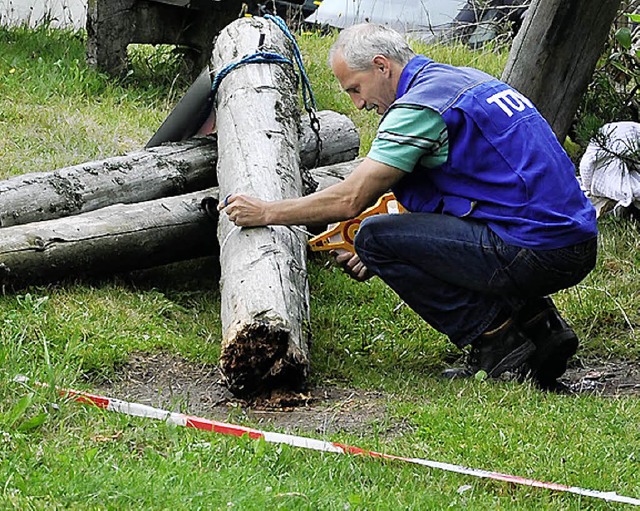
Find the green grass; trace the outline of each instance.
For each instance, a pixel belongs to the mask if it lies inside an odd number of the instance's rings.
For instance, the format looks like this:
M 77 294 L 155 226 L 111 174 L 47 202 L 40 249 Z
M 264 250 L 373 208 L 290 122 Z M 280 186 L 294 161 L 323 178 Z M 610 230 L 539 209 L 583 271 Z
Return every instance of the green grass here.
M 165 351 L 200 363 L 216 364 L 220 348 L 219 294 L 211 260 L 100 280 L 79 280 L 0 294 L 0 508 L 17 509 L 349 509 L 622 509 L 595 499 L 482 480 L 407 464 L 325 454 L 171 427 L 154 421 L 118 416 L 63 400 L 50 389 L 12 382 L 17 373 L 51 384 L 90 389 L 116 374 L 132 353 Z M 361 433 L 335 433 L 322 438 L 395 454 L 415 456 L 640 497 L 640 404 L 637 398 L 570 397 L 544 394 L 529 386 L 502 382 L 441 382 L 435 375 L 460 353 L 412 313 L 378 280 L 357 284 L 318 256 L 309 263 L 312 300 L 312 384 L 384 391 L 387 414 Z M 85 66 L 83 34 L 40 29 L 0 29 L 0 177 L 53 169 L 141 148 L 186 88 L 184 80 L 173 81 L 181 66 L 168 50 L 136 49 L 135 65 L 130 76 L 117 82 Z M 584 341 L 578 356 L 583 362 L 620 358 L 638 362 L 640 237 L 637 225 L 616 218 L 602 221 L 598 268 L 579 286 L 556 295 L 558 304 Z M 379 119 L 369 113 L 356 111 L 325 67 L 330 38 L 307 33 L 299 38 L 319 105 L 352 115 L 362 132 L 364 155 Z M 480 67 L 497 76 L 506 59 L 505 51 L 486 49 L 479 53 L 460 47 L 421 48 L 437 60 Z M 230 419 L 251 424 L 245 417 L 235 414 Z

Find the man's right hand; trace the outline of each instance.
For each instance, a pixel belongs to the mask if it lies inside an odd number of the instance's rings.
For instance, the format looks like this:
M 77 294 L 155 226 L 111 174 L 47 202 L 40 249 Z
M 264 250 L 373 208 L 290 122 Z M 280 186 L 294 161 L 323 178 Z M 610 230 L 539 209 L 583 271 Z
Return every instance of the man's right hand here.
M 362 262 L 357 254 L 344 250 L 334 250 L 329 253 L 334 256 L 336 261 L 351 278 L 362 282 L 367 280 L 373 276 Z
M 240 194 L 231 194 L 218 203 L 218 211 L 224 211 L 228 216 L 229 220 L 239 227 L 250 227 L 263 226 L 268 224 L 266 212 L 268 206 L 267 202 L 256 198 Z

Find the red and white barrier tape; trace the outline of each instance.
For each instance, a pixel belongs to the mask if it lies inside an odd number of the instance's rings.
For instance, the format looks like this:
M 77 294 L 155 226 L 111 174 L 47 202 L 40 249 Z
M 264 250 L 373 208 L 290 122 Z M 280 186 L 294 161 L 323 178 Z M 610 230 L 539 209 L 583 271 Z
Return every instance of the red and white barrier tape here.
M 268 443 L 283 444 L 312 450 L 342 454 L 361 455 L 416 464 L 451 472 L 527 486 L 541 488 L 595 498 L 611 502 L 616 502 L 640 506 L 640 499 L 623 496 L 616 493 L 587 489 L 555 483 L 545 482 L 518 476 L 418 458 L 411 458 L 370 451 L 357 447 L 300 436 L 270 432 L 169 411 L 138 403 L 129 402 L 70 389 L 58 389 L 59 394 L 81 403 L 94 405 L 103 409 L 127 415 L 162 420 L 174 425 L 208 431 L 225 435 L 240 437 L 246 435 L 252 439 L 262 439 Z M 28 381 L 23 377 L 17 377 L 16 381 Z

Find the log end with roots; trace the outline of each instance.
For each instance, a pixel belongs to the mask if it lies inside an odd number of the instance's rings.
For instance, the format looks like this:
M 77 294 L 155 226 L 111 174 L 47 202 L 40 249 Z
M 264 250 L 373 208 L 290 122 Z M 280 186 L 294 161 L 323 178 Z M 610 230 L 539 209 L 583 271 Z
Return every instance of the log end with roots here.
M 270 391 L 275 388 L 282 389 L 299 390 L 304 384 L 308 376 L 309 358 L 300 350 L 295 350 L 295 344 L 290 342 L 290 330 L 284 326 L 265 321 L 266 322 L 255 322 L 246 326 L 236 334 L 233 340 L 224 346 L 220 359 L 220 367 L 229 389 L 236 395 L 253 395 Z

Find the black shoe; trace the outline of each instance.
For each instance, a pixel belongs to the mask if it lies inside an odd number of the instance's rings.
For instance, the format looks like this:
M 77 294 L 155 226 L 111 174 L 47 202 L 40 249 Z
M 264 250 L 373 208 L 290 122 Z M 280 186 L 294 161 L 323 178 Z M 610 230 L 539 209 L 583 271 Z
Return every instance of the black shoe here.
M 546 297 L 533 300 L 522 309 L 518 316 L 518 322 L 523 332 L 532 340 L 536 347 L 536 352 L 528 362 L 530 372 L 535 381 L 545 388 L 554 386 L 557 380 L 566 370 L 568 360 L 576 353 L 579 343 L 578 337 L 562 317 L 550 298 Z
M 480 371 L 484 371 L 490 378 L 496 378 L 508 371 L 515 371 L 525 364 L 536 350 L 534 343 L 526 337 L 512 319 L 508 319 L 497 328 L 486 332 L 473 342 L 466 368 L 454 368 L 443 371 L 442 376 L 449 379 L 460 378 L 467 378 L 475 375 Z

